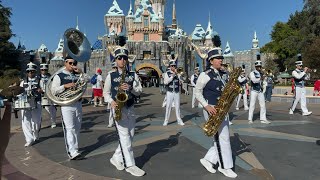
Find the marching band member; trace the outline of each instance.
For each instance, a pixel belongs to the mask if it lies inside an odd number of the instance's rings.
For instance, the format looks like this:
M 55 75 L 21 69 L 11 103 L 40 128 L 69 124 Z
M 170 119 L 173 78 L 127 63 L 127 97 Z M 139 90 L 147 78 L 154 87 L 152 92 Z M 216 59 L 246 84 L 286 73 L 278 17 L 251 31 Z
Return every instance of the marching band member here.
M 69 105 L 61 106 L 62 120 L 64 121 L 62 122 L 66 146 L 67 153 L 70 159 L 71 160 L 75 160 L 80 159 L 81 155 L 78 151 L 78 147 L 79 135 L 81 127 L 82 117 L 82 104 L 81 99 Z M 70 88 L 75 87 L 76 83 L 79 78 L 79 74 L 80 70 L 76 67 L 78 62 L 71 57 L 67 56 L 64 63 L 65 69 L 63 70 L 54 77 L 52 81 L 51 90 L 53 95 L 56 95 Z
M 191 80 L 191 85 L 193 90 L 192 99 L 192 108 L 194 108 L 196 104 L 195 91 L 195 86 L 199 76 L 199 67 L 197 67 L 194 69 L 194 73 L 191 77 L 191 78 L 190 82 Z M 198 105 L 196 106 L 201 107 L 201 103 L 200 105 L 198 101 L 197 104 Z
M 48 72 L 48 64 L 40 64 L 40 69 L 41 73 L 40 78 L 40 86 L 44 93 L 45 93 L 47 81 L 48 81 L 51 75 Z M 47 112 L 49 113 L 50 117 L 51 124 L 51 128 L 55 128 L 56 126 L 56 107 L 52 104 L 48 106 L 44 106 Z M 45 94 L 41 94 L 43 95 Z
M 242 97 L 243 97 L 244 109 L 245 111 L 249 110 L 248 104 L 247 101 L 247 89 L 246 91 L 247 81 L 248 81 L 246 76 L 245 75 L 245 69 L 243 69 L 241 74 L 238 78 L 238 81 L 240 85 L 243 90 L 243 92 L 239 94 L 237 101 L 236 108 L 236 110 L 239 110 L 239 104 Z
M 126 66 L 128 62 L 128 50 L 123 47 L 119 48 L 115 49 L 114 55 L 117 65 L 118 69 L 108 74 L 105 82 L 104 91 L 103 89 L 104 96 L 107 102 L 110 103 L 112 108 L 110 112 L 111 112 L 115 118 L 115 109 L 118 105 L 116 101 L 116 97 L 118 90 L 122 90 L 126 92 L 128 96 L 128 99 L 125 104 L 121 109 L 121 120 L 115 122 L 116 128 L 118 132 L 119 138 L 119 145 L 115 152 L 109 162 L 119 170 L 125 170 L 134 176 L 142 176 L 146 173 L 144 171 L 135 165 L 135 161 L 132 148 L 132 142 L 134 134 L 135 126 L 136 121 L 134 115 L 134 100 L 133 95 L 137 96 L 142 92 L 142 88 L 139 79 L 138 75 L 134 72 L 130 72 L 126 69 L 126 74 L 124 79 L 125 83 L 121 84 L 123 70 Z
M 35 75 L 36 71 L 37 65 L 31 62 L 27 64 L 27 66 L 26 73 L 27 71 L 27 76 L 20 84 L 20 86 L 25 88 L 25 90 L 24 94 L 27 95 L 28 103 L 33 104 L 36 106 L 32 109 L 23 109 L 21 110 L 22 120 L 22 127 L 23 131 L 26 141 L 25 147 L 31 146 L 39 137 L 39 132 L 41 120 L 41 95 L 42 91 L 40 87 L 39 81 L 40 81 L 38 77 Z M 31 101 L 35 101 L 36 102 L 31 102 Z
M 208 120 L 211 115 L 215 115 L 217 111 L 216 111 L 215 107 L 225 87 L 228 76 L 226 72 L 221 70 L 221 66 L 223 58 L 222 52 L 221 48 L 217 47 L 212 49 L 208 52 L 208 58 L 210 65 L 210 69 L 206 70 L 207 71 L 201 73 L 197 81 L 195 88 L 195 95 L 197 99 L 202 105 L 205 109 L 203 111 L 205 120 Z M 230 143 L 229 130 L 229 117 L 227 114 L 226 116 L 213 140 L 213 146 L 209 149 L 204 158 L 200 159 L 201 164 L 211 173 L 215 173 L 216 171 L 213 166 L 215 164 L 219 164 L 218 170 L 226 176 L 232 178 L 238 177 L 237 175 L 232 169 L 234 165 L 233 163 L 231 147 Z
M 113 125 L 114 127 L 114 122 L 112 114 L 111 109 L 111 105 L 109 102 L 108 105 L 107 109 L 111 110 L 110 111 L 109 112 L 109 119 L 108 126 L 106 127 L 111 128 Z M 117 70 L 118 68 L 116 62 L 112 62 L 112 70 L 108 72 L 108 74 L 112 72 L 118 71 Z M 105 100 L 106 102 L 106 99 Z
M 261 71 L 262 63 L 260 60 L 260 56 L 258 53 L 257 57 L 257 61 L 255 62 L 255 66 L 256 70 L 252 71 L 250 74 L 251 86 L 250 103 L 248 121 L 249 119 L 249 124 L 253 123 L 252 119 L 253 117 L 253 113 L 255 108 L 255 104 L 258 97 L 258 99 L 260 107 L 260 122 L 266 124 L 270 124 L 270 121 L 267 120 L 266 115 L 265 97 L 263 91 L 263 78 L 263 74 Z
M 305 80 L 309 79 L 308 75 L 306 74 L 308 70 L 308 68 L 306 67 L 302 68 L 303 65 L 301 57 L 301 54 L 298 54 L 298 61 L 295 62 L 296 66 L 296 68 L 292 73 L 293 79 L 294 77 L 295 91 L 295 95 L 293 103 L 289 111 L 289 114 L 293 114 L 297 104 L 300 100 L 300 102 L 302 113 L 303 116 L 307 116 L 313 113 L 310 111 L 308 111 L 306 104 L 306 97 Z
M 166 110 L 165 119 L 163 125 L 163 126 L 167 126 L 169 118 L 170 118 L 171 108 L 173 102 L 174 100 L 175 105 L 175 109 L 177 121 L 179 125 L 183 126 L 184 125 L 183 121 L 180 116 L 180 91 L 179 93 L 180 87 L 180 76 L 177 72 L 176 65 L 176 61 L 172 60 L 171 59 L 169 63 L 170 67 L 170 70 L 165 73 L 164 74 L 164 83 L 167 87 L 166 98 Z

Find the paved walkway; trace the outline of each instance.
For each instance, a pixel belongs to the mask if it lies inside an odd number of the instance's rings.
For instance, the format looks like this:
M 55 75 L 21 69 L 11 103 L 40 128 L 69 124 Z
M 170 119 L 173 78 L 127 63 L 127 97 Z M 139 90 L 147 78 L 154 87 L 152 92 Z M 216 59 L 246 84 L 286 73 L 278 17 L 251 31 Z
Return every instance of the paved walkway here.
M 109 115 L 104 107 L 95 108 L 88 106 L 83 107 L 84 112 L 82 128 L 80 135 L 80 150 L 85 158 L 79 161 L 69 161 L 65 149 L 61 123 L 54 129 L 49 128 L 48 117 L 44 110 L 42 129 L 40 133 L 40 141 L 32 147 L 24 148 L 24 139 L 20 126 L 20 120 L 12 120 L 12 130 L 13 134 L 6 152 L 7 160 L 3 168 L 3 176 L 8 179 L 123 179 L 224 179 L 228 179 L 220 173 L 210 174 L 201 166 L 199 159 L 203 157 L 213 141 L 203 134 L 201 127 L 204 122 L 201 109 L 190 109 L 191 96 L 181 95 L 181 111 L 185 126 L 178 126 L 175 120 L 175 111 L 171 112 L 171 123 L 166 127 L 161 126 L 164 119 L 165 109 L 160 107 L 164 96 L 160 95 L 157 89 L 146 88 L 140 104 L 136 105 L 137 118 L 136 133 L 134 140 L 134 153 L 137 165 L 148 173 L 143 177 L 137 178 L 130 175 L 124 171 L 118 171 L 108 162 L 118 142 L 114 129 L 106 127 L 106 122 Z M 320 165 L 316 162 L 320 157 L 319 151 L 320 146 L 315 143 L 320 137 L 320 116 L 319 105 L 308 105 L 308 108 L 314 112 L 312 116 L 306 117 L 297 111 L 293 116 L 288 114 L 289 103 L 267 103 L 267 117 L 272 122 L 270 125 L 262 124 L 257 120 L 252 124 L 247 123 L 247 112 L 242 110 L 235 112 L 233 107 L 230 114 L 233 120 L 230 133 L 235 164 L 235 171 L 238 175 L 238 179 L 317 179 L 320 175 Z M 254 119 L 259 117 L 257 110 Z

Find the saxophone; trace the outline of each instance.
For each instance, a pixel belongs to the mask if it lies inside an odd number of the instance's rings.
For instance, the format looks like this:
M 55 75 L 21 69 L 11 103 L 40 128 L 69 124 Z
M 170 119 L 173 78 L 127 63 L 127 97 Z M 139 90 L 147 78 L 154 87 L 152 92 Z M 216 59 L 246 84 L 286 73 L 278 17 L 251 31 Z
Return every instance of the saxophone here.
M 120 89 L 121 84 L 125 83 L 126 69 L 126 65 L 125 64 L 122 70 L 121 80 L 118 87 L 118 91 L 115 97 L 116 99 L 117 107 L 115 109 L 115 117 L 114 117 L 116 121 L 120 121 L 122 116 L 122 109 L 127 101 L 128 100 L 128 96 L 125 91 Z
M 242 92 L 242 88 L 237 80 L 243 68 L 239 67 L 238 67 L 231 72 L 229 80 L 226 85 L 224 89 L 225 89 L 222 93 L 220 98 L 215 108 L 217 112 L 215 115 L 211 115 L 209 119 L 205 124 L 203 128 L 204 132 L 207 136 L 211 136 L 215 135 L 218 131 L 219 128 L 230 108 L 234 100 L 238 95 L 238 94 Z

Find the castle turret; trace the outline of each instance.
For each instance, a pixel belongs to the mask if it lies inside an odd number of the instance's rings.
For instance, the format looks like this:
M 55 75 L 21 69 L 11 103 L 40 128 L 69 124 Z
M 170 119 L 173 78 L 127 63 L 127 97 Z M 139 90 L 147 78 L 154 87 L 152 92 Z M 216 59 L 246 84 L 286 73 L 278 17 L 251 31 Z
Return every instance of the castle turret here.
M 163 18 L 164 14 L 164 6 L 166 2 L 166 0 L 150 0 L 151 3 L 154 10 L 156 14 L 159 14 L 160 11 Z
M 119 6 L 116 0 L 113 0 L 113 4 L 112 5 L 105 16 L 104 15 L 106 29 L 110 31 L 109 32 L 114 29 L 116 34 L 120 34 L 124 25 L 125 21 L 125 16 Z
M 128 15 L 126 17 L 126 24 L 127 32 L 128 40 L 132 40 L 133 39 L 134 29 L 134 14 L 132 8 L 131 1 L 130 3 L 130 7 L 128 13 Z
M 176 29 L 177 27 L 176 13 L 175 4 L 175 0 L 173 4 L 172 17 L 172 29 Z
M 257 37 L 256 30 L 254 33 L 254 37 L 252 41 L 252 48 L 259 48 L 259 41 Z

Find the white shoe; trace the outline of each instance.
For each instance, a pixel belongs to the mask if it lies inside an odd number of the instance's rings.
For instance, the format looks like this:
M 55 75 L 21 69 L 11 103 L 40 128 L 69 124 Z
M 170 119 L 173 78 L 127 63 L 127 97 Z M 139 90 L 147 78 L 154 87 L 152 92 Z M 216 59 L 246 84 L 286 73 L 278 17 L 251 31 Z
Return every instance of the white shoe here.
M 237 110 L 239 110 L 238 106 L 236 109 Z
M 106 127 L 110 128 L 114 126 L 113 125 L 110 124 Z
M 311 115 L 313 113 L 310 111 L 306 112 L 305 112 L 301 115 L 306 116 Z
M 52 124 L 51 127 L 52 128 L 56 128 L 56 124 Z
M 144 171 L 138 167 L 136 166 L 132 166 L 125 169 L 125 170 L 134 176 L 138 176 L 139 177 L 145 175 L 145 171 Z
M 233 125 L 234 124 L 230 121 L 229 120 L 229 125 Z
M 211 163 L 205 159 L 203 158 L 199 160 L 201 161 L 200 162 L 203 166 L 205 168 L 211 173 L 215 173 L 216 171 L 213 167 L 212 163 Z
M 289 114 L 291 115 L 295 114 L 294 113 L 290 107 Z
M 23 146 L 27 147 L 32 146 L 32 144 L 35 142 L 33 141 L 29 142 L 28 142 Z
M 179 122 L 178 120 L 178 125 L 184 126 L 185 125 L 183 121 L 181 119 Z
M 230 178 L 236 178 L 237 176 L 237 174 L 231 169 L 223 169 L 219 167 L 218 168 L 218 169 L 221 173 Z
M 244 110 L 247 111 L 250 109 L 247 107 L 245 107 Z
M 260 122 L 264 124 L 270 124 L 271 122 L 267 120 L 261 120 Z
M 110 163 L 116 167 L 118 171 L 119 170 L 124 170 L 125 168 L 123 163 L 121 162 L 117 162 L 113 157 L 110 159 Z
M 77 160 L 77 158 L 78 158 L 82 155 L 78 152 L 75 152 L 77 153 L 73 153 L 75 154 L 71 156 L 70 159 L 71 160 Z
M 249 124 L 253 124 L 253 121 L 251 120 L 248 121 Z
M 168 122 L 166 120 L 163 124 L 163 126 L 167 126 Z

